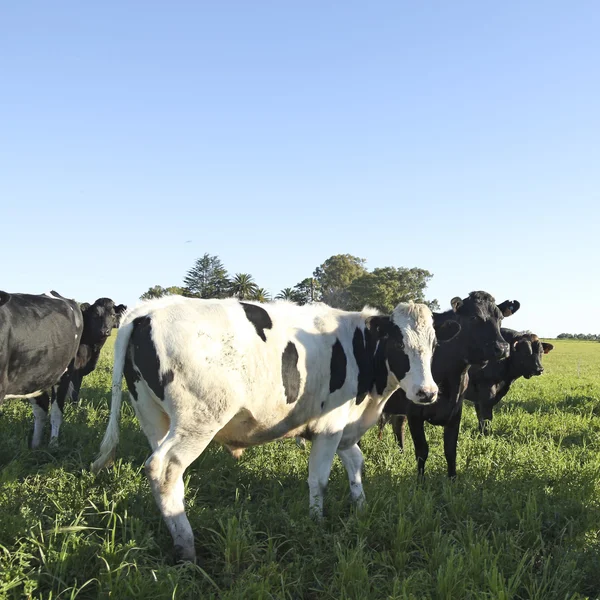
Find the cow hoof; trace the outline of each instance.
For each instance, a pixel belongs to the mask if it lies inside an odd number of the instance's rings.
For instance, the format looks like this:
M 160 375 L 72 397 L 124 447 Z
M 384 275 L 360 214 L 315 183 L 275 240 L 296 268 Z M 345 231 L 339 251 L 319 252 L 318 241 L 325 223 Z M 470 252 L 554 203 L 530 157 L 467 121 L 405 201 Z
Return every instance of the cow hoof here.
M 174 545 L 174 553 L 175 563 L 179 564 L 184 563 L 195 563 L 196 561 L 195 549 L 178 545 Z

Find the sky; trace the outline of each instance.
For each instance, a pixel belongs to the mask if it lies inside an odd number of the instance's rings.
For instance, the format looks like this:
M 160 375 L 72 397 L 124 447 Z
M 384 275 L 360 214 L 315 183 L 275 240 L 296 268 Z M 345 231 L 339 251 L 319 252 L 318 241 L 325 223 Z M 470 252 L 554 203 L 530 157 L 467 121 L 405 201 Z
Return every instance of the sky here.
M 332 254 L 348 253 L 367 259 L 367 267 L 422 267 L 434 273 L 426 294 L 448 309 L 451 298 L 484 289 L 500 300 L 518 299 L 522 309 L 503 324 L 551 338 L 562 332 L 600 333 L 600 35 L 600 3 L 595 1 L 459 2 L 229 2 L 32 2 L 25 0 L 0 7 L 0 192 L 2 244 L 0 287 L 10 292 L 40 293 L 52 289 L 83 302 L 106 296 L 131 306 L 150 285 L 180 285 L 187 270 L 206 252 L 219 256 L 230 273 L 247 272 L 273 294 L 300 281 Z

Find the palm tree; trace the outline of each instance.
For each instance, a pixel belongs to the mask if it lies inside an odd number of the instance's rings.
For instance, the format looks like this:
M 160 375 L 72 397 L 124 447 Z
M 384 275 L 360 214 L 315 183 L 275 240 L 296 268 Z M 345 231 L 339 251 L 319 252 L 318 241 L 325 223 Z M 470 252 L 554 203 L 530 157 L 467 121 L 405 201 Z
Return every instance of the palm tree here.
M 277 299 L 295 301 L 295 297 L 297 293 L 296 294 L 295 289 L 287 287 L 289 288 L 285 288 L 278 293 L 275 297 Z
M 263 288 L 257 288 L 256 292 L 254 294 L 253 299 L 257 301 L 262 303 L 269 302 L 271 299 L 270 293 L 265 289 Z
M 242 300 L 251 298 L 256 294 L 258 287 L 250 274 L 244 273 L 237 273 L 231 281 L 230 290 L 230 294 Z

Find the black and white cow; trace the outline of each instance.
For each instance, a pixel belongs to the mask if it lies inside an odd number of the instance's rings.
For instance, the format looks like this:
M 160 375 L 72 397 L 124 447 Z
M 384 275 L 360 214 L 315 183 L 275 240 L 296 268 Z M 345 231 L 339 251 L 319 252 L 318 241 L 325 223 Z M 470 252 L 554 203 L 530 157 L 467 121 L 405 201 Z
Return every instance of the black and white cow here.
M 549 353 L 553 348 L 552 344 L 541 341 L 538 336 L 529 332 L 518 332 L 511 329 L 501 328 L 501 334 L 510 346 L 510 355 L 506 359 L 489 361 L 485 366 L 472 366 L 469 372 L 469 382 L 464 398 L 471 401 L 475 404 L 480 431 L 484 435 L 490 432 L 493 415 L 493 407 L 505 397 L 514 381 L 521 377 L 526 379 L 543 374 L 542 356 Z
M 80 304 L 83 321 L 83 329 L 80 342 L 73 362 L 59 384 L 53 388 L 32 399 L 34 414 L 34 433 L 31 446 L 35 448 L 40 445 L 45 424 L 49 413 L 51 420 L 51 443 L 57 442 L 63 417 L 65 400 L 68 397 L 75 402 L 78 398 L 83 378 L 95 369 L 103 346 L 126 308 L 124 305 L 115 306 L 114 301 L 109 298 L 99 298 L 93 304 L 85 303 Z
M 40 295 L 0 293 L 0 402 L 6 398 L 28 398 L 33 399 L 55 386 L 59 387 L 56 394 L 63 397 L 67 394 L 69 383 L 70 369 L 80 343 L 83 329 L 83 318 L 80 308 L 75 301 L 66 299 L 53 291 L 47 294 Z M 39 439 L 34 435 L 33 442 L 34 447 L 39 444 Z
M 485 291 L 472 292 L 464 301 L 457 297 L 451 301 L 452 309 L 443 313 L 434 313 L 435 324 L 451 321 L 457 321 L 461 327 L 460 333 L 451 341 L 438 347 L 433 356 L 432 373 L 439 388 L 438 403 L 430 406 L 418 406 L 408 401 L 401 389 L 391 397 L 384 410 L 382 425 L 390 419 L 401 451 L 404 447 L 404 430 L 407 419 L 415 447 L 419 477 L 423 475 L 429 450 L 424 427 L 424 422 L 444 426 L 444 448 L 449 477 L 456 477 L 456 456 L 464 394 L 468 384 L 469 365 L 481 364 L 508 356 L 509 346 L 501 335 L 500 326 L 502 318 L 513 314 L 519 309 L 519 302 L 508 300 L 497 306 L 493 297 Z
M 438 391 L 430 370 L 435 343 L 453 336 L 461 328 L 455 323 L 445 323 L 435 328 L 430 310 L 421 304 L 399 304 L 389 317 L 370 309 L 351 313 L 320 305 L 299 306 L 283 301 L 267 304 L 222 300 L 201 300 L 173 296 L 144 303 L 125 314 L 116 339 L 110 419 L 94 469 L 95 473 L 111 461 L 118 442 L 122 377 L 124 373 L 137 417 L 153 451 L 145 466 L 155 498 L 174 541 L 177 558 L 184 560 L 195 559 L 194 536 L 184 509 L 184 472 L 213 439 L 227 446 L 232 452 L 280 438 L 301 435 L 312 440 L 309 468 L 310 509 L 316 516 L 322 516 L 323 497 L 336 451 L 347 469 L 352 497 L 360 506 L 364 499 L 361 477 L 363 458 L 357 443 L 363 433 L 377 421 L 388 397 L 400 387 L 410 402 L 426 405 L 435 401 Z
M 0 402 L 5 398 L 30 398 L 33 407 L 34 417 L 33 449 L 40 445 L 44 427 L 51 405 L 52 441 L 56 440 L 62 420 L 62 411 L 66 397 L 79 391 L 82 377 L 90 372 L 95 367 L 101 347 L 111 332 L 116 315 L 113 301 L 107 298 L 98 299 L 93 305 L 83 304 L 83 314 L 80 307 L 75 301 L 66 299 L 55 292 L 41 295 L 0 293 Z

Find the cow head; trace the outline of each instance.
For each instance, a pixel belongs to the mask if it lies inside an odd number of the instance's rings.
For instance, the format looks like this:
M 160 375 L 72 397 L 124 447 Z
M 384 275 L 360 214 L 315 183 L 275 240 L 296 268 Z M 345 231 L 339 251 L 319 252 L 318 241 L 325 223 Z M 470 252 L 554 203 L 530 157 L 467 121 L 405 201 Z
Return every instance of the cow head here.
M 527 333 L 518 334 L 510 341 L 511 351 L 510 349 L 511 374 L 517 377 L 522 376 L 526 379 L 543 374 L 544 369 L 542 363 L 542 358 L 543 354 L 548 354 L 553 348 L 552 344 L 541 342 L 535 334 Z
M 432 313 L 425 304 L 400 303 L 389 317 L 371 317 L 370 327 L 376 326 L 378 342 L 377 352 L 386 363 L 388 376 L 393 376 L 396 386 L 402 389 L 409 400 L 417 404 L 430 404 L 436 401 L 438 389 L 431 372 L 432 357 L 437 342 L 448 341 L 460 331 L 460 325 L 455 322 L 441 324 L 437 330 L 434 326 Z
M 497 306 L 494 299 L 489 293 L 479 291 L 470 293 L 468 297 L 464 299 L 456 297 L 451 300 L 452 312 L 435 315 L 436 322 L 442 322 L 449 319 L 457 321 L 461 327 L 460 341 L 465 345 L 464 351 L 467 362 L 471 364 L 480 364 L 491 360 L 505 358 L 509 356 L 509 346 L 502 336 L 500 330 L 502 319 L 513 314 L 519 309 L 520 305 L 518 301 L 506 301 Z
M 82 343 L 86 343 L 92 345 L 105 342 L 123 312 L 122 305 L 116 308 L 113 300 L 106 298 L 99 298 L 92 304 L 85 303 L 81 305 L 84 323 L 84 327 L 82 337 Z

